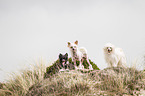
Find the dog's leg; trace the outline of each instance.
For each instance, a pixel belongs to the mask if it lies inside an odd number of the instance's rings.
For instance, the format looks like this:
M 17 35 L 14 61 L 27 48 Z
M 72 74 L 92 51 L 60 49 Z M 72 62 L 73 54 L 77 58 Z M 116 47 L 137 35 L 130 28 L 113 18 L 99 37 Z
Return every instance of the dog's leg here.
M 75 70 L 78 70 L 78 68 L 76 64 L 76 59 L 73 59 Z
M 65 71 L 64 67 L 62 66 L 65 66 L 61 63 L 59 63 L 60 67 L 59 68 L 59 72 Z
M 89 61 L 88 57 L 87 59 L 86 59 L 89 65 L 89 70 L 93 70 L 93 68 Z
M 83 71 L 84 67 L 83 64 L 81 63 L 83 63 L 82 60 L 83 59 L 78 60 L 80 61 L 79 68 L 80 69 L 82 69 Z
M 114 62 L 113 65 L 113 67 L 117 67 L 118 64 Z
M 69 69 L 69 62 L 67 60 L 66 65 L 66 71 L 70 70 Z

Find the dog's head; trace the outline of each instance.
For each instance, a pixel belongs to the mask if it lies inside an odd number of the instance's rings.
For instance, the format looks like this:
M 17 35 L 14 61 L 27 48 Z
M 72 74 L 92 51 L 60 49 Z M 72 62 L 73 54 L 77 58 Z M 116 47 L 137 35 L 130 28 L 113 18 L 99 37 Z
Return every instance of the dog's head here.
M 76 52 L 77 50 L 78 45 L 78 41 L 77 40 L 73 43 L 68 42 L 68 46 L 72 52 L 73 51 Z
M 115 46 L 110 43 L 108 43 L 103 47 L 105 48 L 103 48 L 105 53 L 110 54 L 114 52 Z
M 63 56 L 60 52 L 59 57 L 59 62 L 64 65 L 64 63 L 65 65 L 68 60 L 68 54 L 67 53 L 64 55 Z

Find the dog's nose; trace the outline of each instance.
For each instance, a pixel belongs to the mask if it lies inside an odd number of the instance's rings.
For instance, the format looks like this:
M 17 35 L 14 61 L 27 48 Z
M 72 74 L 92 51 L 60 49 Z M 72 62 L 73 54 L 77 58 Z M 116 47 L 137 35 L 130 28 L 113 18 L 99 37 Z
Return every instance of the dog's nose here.
M 108 51 L 111 51 L 113 49 L 109 48 L 108 47 Z

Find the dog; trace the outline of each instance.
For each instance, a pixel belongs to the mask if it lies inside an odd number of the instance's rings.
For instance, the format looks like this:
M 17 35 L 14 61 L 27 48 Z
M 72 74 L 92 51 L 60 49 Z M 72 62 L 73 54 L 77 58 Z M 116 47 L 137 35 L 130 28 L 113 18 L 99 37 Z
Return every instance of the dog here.
M 60 71 L 63 71 L 68 70 L 68 53 L 67 53 L 64 55 L 63 56 L 60 52 L 59 57 L 59 62 L 60 66 L 59 64 Z
M 125 67 L 126 65 L 126 58 L 124 53 L 122 49 L 120 48 L 115 47 L 113 44 L 109 43 L 108 43 L 104 46 L 103 51 L 104 49 L 104 56 L 105 60 L 109 67 Z
M 50 66 L 46 68 L 46 72 L 44 74 L 44 79 L 48 78 L 54 75 L 55 74 L 57 74 L 59 72 L 73 70 L 75 69 L 74 65 L 70 62 L 69 64 L 68 57 L 68 53 L 67 53 L 64 55 L 60 53 L 58 57 L 58 60 L 56 61 Z
M 68 46 L 70 50 L 71 54 L 72 60 L 74 63 L 75 68 L 76 70 L 79 69 L 84 69 L 84 67 L 82 63 L 84 60 L 88 60 L 87 61 L 89 65 L 89 70 L 93 70 L 92 66 L 89 61 L 87 54 L 87 50 L 83 47 L 78 48 L 78 41 L 77 40 L 73 43 L 68 42 Z M 77 67 L 76 62 L 77 61 L 81 62 L 79 64 L 79 68 Z
M 59 68 L 60 70 L 58 71 L 66 71 L 75 69 L 73 64 L 71 63 L 69 63 L 68 58 L 68 53 L 67 53 L 64 55 L 63 56 L 60 52 L 59 57 Z

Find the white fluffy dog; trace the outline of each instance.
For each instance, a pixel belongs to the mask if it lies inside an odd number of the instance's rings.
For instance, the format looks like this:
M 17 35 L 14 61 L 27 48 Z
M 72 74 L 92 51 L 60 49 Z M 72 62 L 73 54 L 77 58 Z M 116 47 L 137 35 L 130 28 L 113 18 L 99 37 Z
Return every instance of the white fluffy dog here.
M 82 64 L 83 60 L 86 59 L 89 65 L 89 69 L 92 70 L 93 70 L 92 66 L 89 61 L 87 54 L 87 50 L 83 47 L 78 48 L 78 41 L 77 40 L 73 43 L 68 42 L 68 46 L 70 50 L 72 59 L 74 63 L 75 69 L 84 69 L 84 66 Z M 79 68 L 76 66 L 76 61 L 80 61 Z
M 104 49 L 104 55 L 106 62 L 107 63 L 109 67 L 126 67 L 126 58 L 124 53 L 122 49 L 120 48 L 115 47 L 115 46 L 110 43 L 108 43 L 104 46 L 103 51 Z

